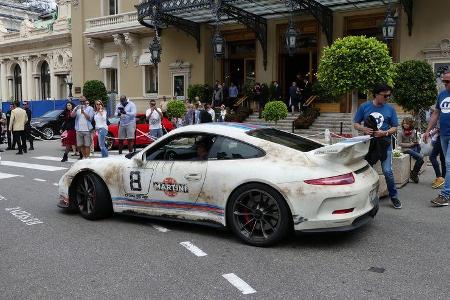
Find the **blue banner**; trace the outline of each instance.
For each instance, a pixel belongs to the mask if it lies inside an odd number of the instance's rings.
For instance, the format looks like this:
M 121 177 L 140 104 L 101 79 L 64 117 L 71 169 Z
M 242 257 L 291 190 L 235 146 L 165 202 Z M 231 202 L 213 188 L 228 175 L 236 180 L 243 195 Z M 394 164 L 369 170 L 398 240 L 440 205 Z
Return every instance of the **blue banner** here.
M 59 109 L 64 110 L 67 102 L 70 100 L 66 99 L 62 99 L 60 100 L 38 100 L 28 101 L 30 110 L 32 111 L 32 117 L 37 117 L 41 116 L 47 112 L 50 111 Z M 2 102 L 2 110 L 5 114 L 8 111 L 12 102 Z M 79 104 L 79 98 L 73 98 L 72 101 L 75 106 Z M 22 106 L 22 102 L 20 102 L 21 108 Z

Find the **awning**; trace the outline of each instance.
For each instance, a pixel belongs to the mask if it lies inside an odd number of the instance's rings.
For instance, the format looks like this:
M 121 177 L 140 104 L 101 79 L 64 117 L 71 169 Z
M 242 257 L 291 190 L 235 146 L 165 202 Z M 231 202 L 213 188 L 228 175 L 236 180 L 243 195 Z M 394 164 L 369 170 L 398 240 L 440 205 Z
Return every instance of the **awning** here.
M 142 54 L 139 58 L 138 64 L 141 66 L 152 65 L 153 65 L 151 58 L 151 53 L 147 52 L 147 53 Z
M 102 59 L 100 63 L 100 69 L 116 69 L 118 68 L 117 61 L 117 56 L 109 56 L 102 58 Z

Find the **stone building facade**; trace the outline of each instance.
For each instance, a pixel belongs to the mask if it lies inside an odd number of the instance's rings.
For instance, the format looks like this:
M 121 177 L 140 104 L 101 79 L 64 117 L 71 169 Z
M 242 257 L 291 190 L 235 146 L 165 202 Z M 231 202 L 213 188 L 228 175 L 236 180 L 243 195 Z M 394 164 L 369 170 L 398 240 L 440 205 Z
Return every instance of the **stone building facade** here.
M 47 20 L 32 20 L 26 15 L 20 26 L 18 31 L 10 31 L 0 25 L 0 93 L 2 101 L 15 100 L 27 100 L 60 99 L 67 97 L 67 88 L 66 79 L 72 70 L 71 5 L 71 0 L 57 0 L 58 10 L 54 18 Z

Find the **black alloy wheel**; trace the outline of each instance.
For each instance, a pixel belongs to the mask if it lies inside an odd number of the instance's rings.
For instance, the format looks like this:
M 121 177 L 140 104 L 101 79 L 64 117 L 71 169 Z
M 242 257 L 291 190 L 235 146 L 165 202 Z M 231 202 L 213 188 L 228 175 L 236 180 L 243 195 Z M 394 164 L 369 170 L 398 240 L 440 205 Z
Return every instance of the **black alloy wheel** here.
M 231 225 L 232 229 L 237 236 L 246 243 L 255 246 L 267 246 L 275 243 L 282 239 L 288 233 L 291 222 L 289 210 L 283 198 L 277 192 L 263 184 L 249 184 L 238 189 L 233 195 L 227 210 L 228 221 Z
M 53 130 L 51 129 L 53 128 L 48 127 L 44 127 L 39 131 L 41 131 L 41 135 L 43 139 L 47 140 L 51 140 L 53 138 L 54 134 Z
M 102 181 L 94 174 L 84 174 L 76 181 L 75 192 L 75 198 L 76 204 L 81 215 L 88 220 L 94 220 L 109 217 L 112 213 L 112 205 L 108 190 Z

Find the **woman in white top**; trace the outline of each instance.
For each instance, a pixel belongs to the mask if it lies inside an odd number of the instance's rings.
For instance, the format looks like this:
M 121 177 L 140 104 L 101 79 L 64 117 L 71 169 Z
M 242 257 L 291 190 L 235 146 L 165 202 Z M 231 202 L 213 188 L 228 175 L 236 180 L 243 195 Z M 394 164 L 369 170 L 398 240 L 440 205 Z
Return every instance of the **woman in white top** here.
M 108 157 L 108 150 L 106 146 L 106 138 L 108 131 L 107 118 L 107 114 L 102 102 L 98 100 L 95 102 L 96 106 L 96 110 L 94 115 L 95 127 L 98 137 L 98 143 L 101 151 L 102 157 Z
M 150 103 L 150 107 L 146 112 L 146 117 L 148 121 L 149 119 L 149 125 L 150 139 L 155 140 L 163 136 L 162 126 L 161 123 L 163 116 L 161 109 L 157 108 L 156 105 L 156 101 L 151 99 Z

